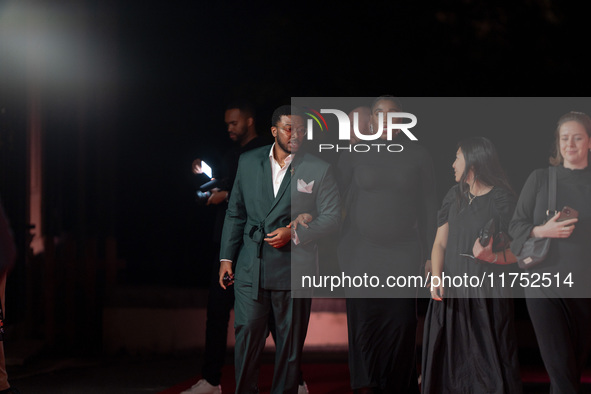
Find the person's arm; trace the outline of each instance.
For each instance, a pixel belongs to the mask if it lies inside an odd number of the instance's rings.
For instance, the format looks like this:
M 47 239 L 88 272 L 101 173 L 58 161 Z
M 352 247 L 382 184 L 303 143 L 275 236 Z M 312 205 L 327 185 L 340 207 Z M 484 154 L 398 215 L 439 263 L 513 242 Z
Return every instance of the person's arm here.
M 307 213 L 302 213 L 297 216 L 287 227 L 288 227 L 294 230 L 297 230 L 298 226 L 302 226 L 306 228 L 310 228 L 308 223 L 312 222 L 314 218 L 311 214 Z
M 512 192 L 499 188 L 495 188 L 490 192 L 494 207 L 493 212 L 498 231 L 503 232 L 508 238 L 508 227 L 515 210 L 516 204 L 516 200 L 515 196 Z M 484 261 L 495 264 L 503 265 L 516 263 L 517 259 L 508 247 L 504 250 L 494 252 L 493 249 L 494 240 L 492 236 L 488 244 L 484 248 L 480 243 L 480 238 L 476 239 L 473 248 L 473 254 L 475 258 Z
M 431 275 L 431 282 L 426 285 L 438 285 L 436 286 L 431 286 L 431 297 L 436 300 L 441 300 L 444 292 L 441 282 L 445 257 L 445 253 L 447 245 L 449 233 L 449 223 L 448 225 L 449 214 L 452 207 L 456 203 L 456 199 L 458 186 L 456 185 L 450 189 L 444 198 L 441 207 L 437 213 L 437 222 L 438 226 L 434 240 L 433 245 L 430 249 L 430 263 L 430 267 L 426 267 L 424 276 Z M 438 278 L 433 281 L 433 276 Z
M 229 197 L 236 177 L 239 159 L 239 151 L 235 146 L 226 151 L 220 164 L 219 162 L 215 177 L 218 180 L 217 187 L 211 190 L 211 194 L 207 201 L 207 205 L 218 205 L 229 201 Z
M 548 178 L 547 172 L 543 170 L 536 170 L 529 176 L 524 185 L 519 196 L 514 213 L 509 225 L 509 234 L 512 238 L 511 249 L 514 254 L 519 254 L 524 244 L 531 235 L 532 230 L 534 227 L 534 211 L 536 207 L 537 194 L 542 186 L 547 192 L 547 182 L 542 181 Z
M 441 301 L 444 294 L 444 290 L 441 281 L 442 276 L 449 231 L 449 224 L 445 223 L 437 229 L 433 246 L 431 252 L 431 267 L 432 271 L 431 288 L 431 295 L 434 300 Z M 433 280 L 436 276 L 439 280 L 436 279 L 434 284 Z
M 295 245 L 301 244 L 299 238 L 297 234 L 297 230 L 298 226 L 302 226 L 309 229 L 309 223 L 313 221 L 313 216 L 308 213 L 303 213 L 298 215 L 295 219 L 291 221 L 287 227 L 291 229 L 291 239 Z
M 206 205 L 217 205 L 222 203 L 228 200 L 229 195 L 229 191 L 225 190 L 222 190 L 218 188 L 215 188 L 210 191 L 212 193 L 211 194 L 207 201 Z
M 315 202 L 317 215 L 312 222 L 307 223 L 307 226 L 301 226 L 297 227 L 297 235 L 299 242 L 304 244 L 318 239 L 338 229 L 341 214 L 340 205 L 340 196 L 335 177 L 334 176 L 331 167 L 328 167 L 317 186 L 319 187 Z
M 232 265 L 232 261 L 230 260 L 225 260 L 225 259 L 220 261 L 219 279 L 219 283 L 221 287 L 225 290 L 227 289 L 226 285 L 224 283 L 223 279 L 226 274 L 230 275 L 231 277 L 233 274 Z
M 534 213 L 536 209 L 537 194 L 541 192 L 548 193 L 548 187 L 547 183 L 548 175 L 548 170 L 535 170 L 528 178 L 524 185 L 520 195 L 511 221 L 509 225 L 509 235 L 512 237 L 511 250 L 514 254 L 519 254 L 525 242 L 531 237 L 544 238 L 569 238 L 578 219 L 572 219 L 565 221 L 557 222 L 558 214 L 553 217 L 545 223 L 536 225 L 534 221 Z M 544 211 L 548 208 L 545 205 Z
M 262 239 L 266 242 L 271 246 L 275 248 L 280 248 L 286 245 L 291 239 L 291 229 L 287 226 L 285 227 L 281 227 L 276 229 L 270 233 L 266 234 L 267 238 Z
M 241 245 L 247 218 L 243 195 L 242 174 L 241 165 L 239 165 L 237 175 L 233 187 L 233 191 L 226 212 L 222 234 L 220 250 L 220 284 L 222 284 L 222 280 L 225 273 L 232 273 L 232 263 L 235 259 L 238 251 Z
M 533 227 L 530 233 L 530 237 L 545 238 L 568 238 L 572 233 L 575 227 L 575 223 L 578 222 L 577 218 L 565 220 L 560 222 L 557 221 L 560 215 L 560 212 L 558 212 L 549 220 L 545 224 L 536 226 Z
M 425 269 L 426 273 L 432 266 L 432 262 L 428 259 L 431 254 L 430 246 L 434 244 L 437 228 L 437 216 L 438 204 L 436 188 L 435 174 L 434 165 L 430 156 L 427 151 L 424 151 L 421 161 L 421 177 L 420 182 L 421 192 L 419 216 L 419 232 L 423 255 L 426 259 L 425 264 Z

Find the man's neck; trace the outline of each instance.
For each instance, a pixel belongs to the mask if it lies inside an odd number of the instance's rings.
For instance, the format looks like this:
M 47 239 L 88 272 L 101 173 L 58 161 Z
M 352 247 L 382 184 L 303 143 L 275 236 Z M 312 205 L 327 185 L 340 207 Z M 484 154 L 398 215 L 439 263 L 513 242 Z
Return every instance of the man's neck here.
M 251 131 L 249 131 L 247 135 L 240 141 L 240 147 L 244 147 L 256 137 L 257 137 L 257 134 L 255 130 Z
M 273 148 L 273 156 L 275 160 L 282 168 L 285 166 L 285 159 L 291 154 L 282 150 L 276 142 Z

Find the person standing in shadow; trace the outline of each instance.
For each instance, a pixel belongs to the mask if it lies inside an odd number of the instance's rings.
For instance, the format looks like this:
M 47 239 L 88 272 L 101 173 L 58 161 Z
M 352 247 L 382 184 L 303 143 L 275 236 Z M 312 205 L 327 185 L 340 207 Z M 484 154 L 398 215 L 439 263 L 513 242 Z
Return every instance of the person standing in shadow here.
M 217 187 L 211 190 L 211 194 L 207 201 L 207 205 L 215 206 L 216 212 L 214 227 L 213 240 L 219 250 L 223 223 L 239 161 L 241 154 L 269 143 L 266 139 L 258 135 L 255 124 L 255 110 L 251 104 L 243 100 L 236 100 L 227 105 L 224 117 L 229 138 L 236 144 L 224 154 L 220 173 L 214 175 L 218 180 Z M 208 297 L 204 362 L 202 369 L 202 377 L 197 383 L 181 394 L 221 394 L 221 383 L 222 369 L 225 364 L 227 341 L 228 325 L 231 311 L 234 305 L 234 290 L 230 287 L 226 292 L 218 284 L 219 260 L 212 268 Z M 201 159 L 193 161 L 193 173 L 201 173 Z
M 8 273 L 14 265 L 16 258 L 16 248 L 8 220 L 5 215 L 3 207 L 0 202 L 0 299 L 1 303 L 0 316 L 0 394 L 8 394 L 10 393 L 17 394 L 21 393 L 15 388 L 10 386 L 6 369 L 6 363 L 3 344 L 4 326 L 3 326 L 5 310 L 5 290 Z

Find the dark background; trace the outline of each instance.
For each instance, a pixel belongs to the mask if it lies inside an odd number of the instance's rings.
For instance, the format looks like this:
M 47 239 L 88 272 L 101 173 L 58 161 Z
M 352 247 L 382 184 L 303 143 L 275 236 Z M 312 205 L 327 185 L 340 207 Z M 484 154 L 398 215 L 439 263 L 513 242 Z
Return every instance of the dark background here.
M 26 255 L 26 142 L 33 100 L 39 105 L 43 132 L 43 208 L 44 236 L 57 241 L 72 238 L 79 245 L 90 239 L 116 238 L 118 256 L 124 263 L 118 273 L 118 283 L 185 286 L 205 286 L 207 270 L 216 253 L 211 244 L 212 210 L 195 204 L 194 193 L 201 180 L 189 171 L 195 157 L 217 159 L 228 145 L 223 116 L 226 103 L 234 97 L 251 98 L 258 110 L 258 131 L 269 135 L 271 111 L 292 97 L 339 96 L 371 97 L 388 94 L 404 97 L 588 97 L 588 10 L 575 1 L 525 0 L 490 2 L 479 0 L 448 1 L 332 2 L 188 2 L 61 1 L 47 2 L 0 1 L 0 93 L 2 149 L 2 195 L 22 251 Z M 516 130 L 499 115 L 482 118 L 482 126 L 493 126 L 484 133 L 477 125 L 472 129 L 433 124 L 421 140 L 433 153 L 438 175 L 438 189 L 441 196 L 453 182 L 451 167 L 457 141 L 468 135 L 484 135 L 494 140 L 517 192 L 532 169 L 546 165 L 556 119 L 569 109 L 591 112 L 591 108 L 558 107 L 514 115 L 525 125 Z M 13 281 L 25 281 L 24 269 L 16 270 Z M 99 241 L 98 259 L 105 255 Z M 453 121 L 462 124 L 461 111 Z
M 584 11 L 568 2 L 546 1 L 499 2 L 492 6 L 483 1 L 422 2 L 400 1 L 382 3 L 315 3 L 310 6 L 295 2 L 270 5 L 261 2 L 200 4 L 174 2 L 165 6 L 119 7 L 119 59 L 122 64 L 120 77 L 127 93 L 119 111 L 122 127 L 118 136 L 120 153 L 137 165 L 120 165 L 118 194 L 119 207 L 134 207 L 134 212 L 121 212 L 117 236 L 130 268 L 130 278 L 190 283 L 194 277 L 172 274 L 170 267 L 192 273 L 202 253 L 206 212 L 192 204 L 193 178 L 188 172 L 190 160 L 227 141 L 222 124 L 224 104 L 234 96 L 250 96 L 259 109 L 258 132 L 268 133 L 271 110 L 294 96 L 373 96 L 389 94 L 405 97 L 556 96 L 587 95 L 584 86 L 588 73 L 579 44 L 586 18 Z M 498 144 L 517 191 L 531 169 L 545 165 L 555 121 L 565 110 L 561 108 L 555 113 L 539 112 L 551 119 L 542 130 L 537 125 L 519 131 L 502 124 L 492 134 L 470 129 L 470 135 L 484 134 Z M 458 127 L 440 127 L 424 141 L 432 150 L 438 169 L 440 194 L 452 183 L 450 168 L 457 141 L 467 133 L 460 128 L 463 119 L 454 119 Z M 137 249 L 137 240 L 150 247 Z M 482 119 L 483 126 L 492 124 L 490 119 Z M 137 105 L 135 112 L 128 112 L 131 104 Z

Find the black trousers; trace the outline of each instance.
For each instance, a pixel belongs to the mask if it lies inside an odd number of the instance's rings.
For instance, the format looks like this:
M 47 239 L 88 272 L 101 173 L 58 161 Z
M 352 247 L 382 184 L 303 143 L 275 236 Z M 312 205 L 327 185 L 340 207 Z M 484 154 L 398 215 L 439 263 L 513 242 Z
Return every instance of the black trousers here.
M 354 390 L 365 388 L 371 388 L 373 393 L 419 393 L 416 369 L 416 333 L 417 323 L 415 299 L 379 299 L 349 298 L 346 300 L 349 344 L 349 365 L 351 376 L 351 385 Z
M 529 313 L 536 335 L 542 357 L 551 382 L 550 393 L 577 393 L 580 385 L 581 376 L 591 349 L 591 299 L 534 298 L 528 298 L 526 301 Z
M 202 369 L 202 377 L 206 379 L 209 383 L 215 386 L 219 385 L 221 380 L 221 371 L 225 363 L 227 344 L 228 327 L 231 310 L 233 309 L 235 300 L 234 293 L 234 286 L 228 286 L 225 291 L 219 284 L 219 262 L 213 266 L 209 289 L 207 308 L 206 335 L 204 358 L 204 363 Z M 269 322 L 269 332 L 275 340 L 275 322 L 271 311 Z M 304 384 L 303 374 L 300 370 L 299 384 Z
M 257 300 L 252 298 L 251 285 L 238 283 L 234 284 L 236 293 L 235 316 L 235 328 L 236 338 L 235 357 L 236 379 L 236 393 L 258 393 L 257 385 L 261 360 L 261 355 L 270 329 L 269 322 L 272 318 L 274 322 L 275 334 L 274 338 L 276 346 L 273 379 L 271 390 L 271 394 L 296 394 L 301 380 L 300 362 L 311 310 L 311 298 L 292 298 L 290 290 L 271 290 L 259 289 Z
M 220 385 L 221 375 L 221 370 L 225 363 L 226 350 L 227 346 L 228 325 L 231 311 L 234 305 L 234 287 L 229 285 L 225 291 L 219 284 L 219 262 L 213 266 L 209 290 L 207 308 L 206 335 L 204 359 L 204 364 L 202 370 L 202 376 L 211 384 L 215 386 Z

